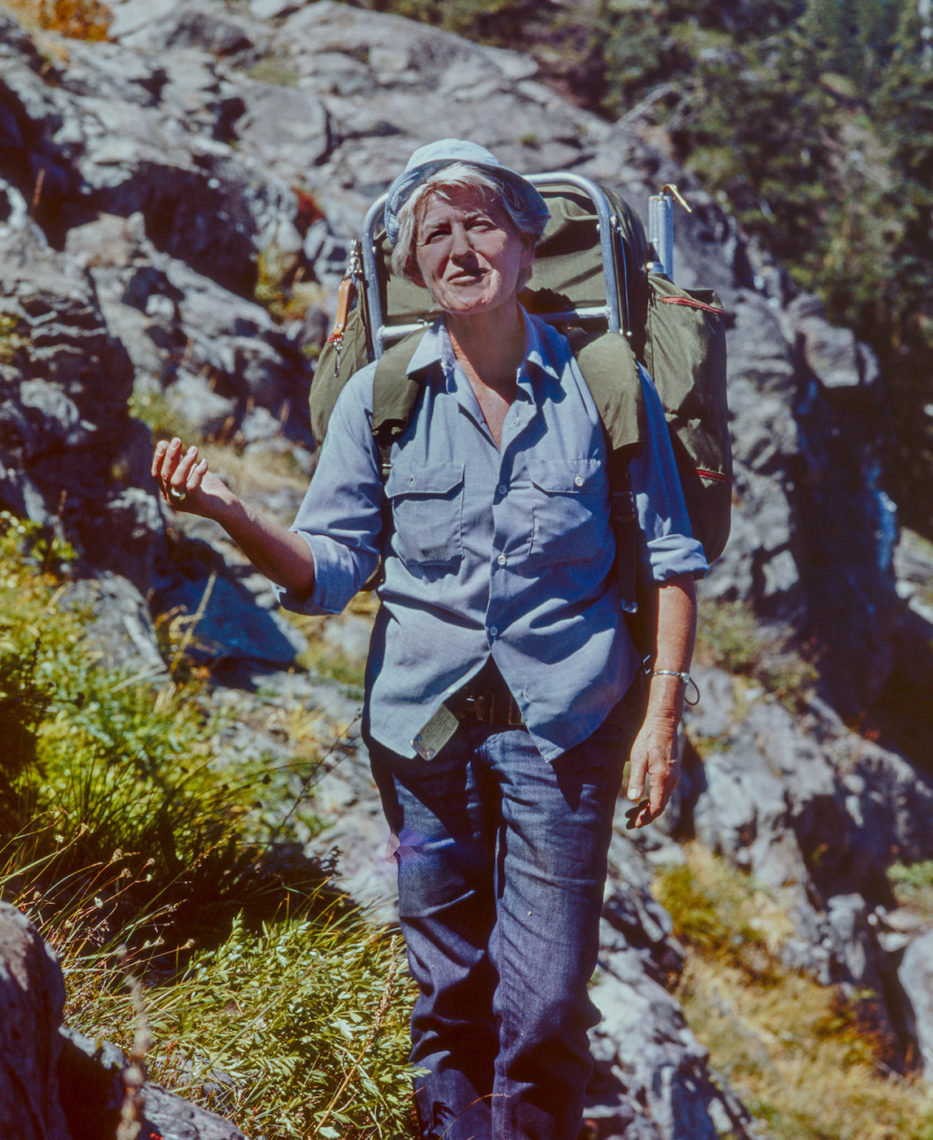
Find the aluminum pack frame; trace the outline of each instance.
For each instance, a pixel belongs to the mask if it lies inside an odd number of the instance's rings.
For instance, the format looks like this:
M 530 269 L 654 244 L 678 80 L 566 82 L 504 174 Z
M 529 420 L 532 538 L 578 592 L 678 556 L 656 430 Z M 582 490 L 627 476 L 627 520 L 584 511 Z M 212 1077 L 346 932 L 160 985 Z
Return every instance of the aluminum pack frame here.
M 550 172 L 525 176 L 538 189 L 571 187 L 586 194 L 592 202 L 597 221 L 606 296 L 605 304 L 538 314 L 552 324 L 574 324 L 607 328 L 627 336 L 631 336 L 630 305 L 626 284 L 625 243 L 621 239 L 621 224 L 603 190 L 588 178 L 569 172 Z M 362 241 L 363 283 L 361 302 L 366 305 L 372 337 L 371 355 L 376 360 L 389 345 L 422 326 L 422 322 L 387 324 L 381 298 L 376 238 L 383 225 L 383 214 L 387 195 L 383 195 L 372 204 L 365 218 Z

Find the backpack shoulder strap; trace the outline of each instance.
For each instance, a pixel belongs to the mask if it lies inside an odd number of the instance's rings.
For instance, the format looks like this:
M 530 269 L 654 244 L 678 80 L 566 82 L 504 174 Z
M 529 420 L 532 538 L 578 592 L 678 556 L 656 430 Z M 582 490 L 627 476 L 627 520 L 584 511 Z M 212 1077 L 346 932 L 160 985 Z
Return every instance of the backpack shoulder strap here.
M 423 384 L 418 377 L 409 374 L 408 368 L 426 330 L 418 329 L 384 352 L 377 362 L 373 384 L 373 406 L 372 431 L 379 451 L 382 480 L 386 483 L 389 472 L 389 459 L 392 443 L 403 434 L 411 420 L 415 408 L 423 390 Z
M 634 354 L 626 338 L 616 332 L 589 333 L 584 330 L 574 329 L 567 334 L 579 366 L 601 418 L 612 453 L 628 452 L 639 445 L 645 435 L 645 412 L 641 383 Z
M 571 330 L 568 337 L 581 371 L 601 418 L 608 445 L 607 465 L 610 500 L 610 519 L 616 543 L 616 572 L 622 606 L 632 613 L 637 609 L 638 566 L 637 525 L 635 506 L 628 473 L 628 459 L 644 438 L 646 429 L 643 392 L 635 356 L 626 338 L 616 332 L 589 333 L 583 330 Z

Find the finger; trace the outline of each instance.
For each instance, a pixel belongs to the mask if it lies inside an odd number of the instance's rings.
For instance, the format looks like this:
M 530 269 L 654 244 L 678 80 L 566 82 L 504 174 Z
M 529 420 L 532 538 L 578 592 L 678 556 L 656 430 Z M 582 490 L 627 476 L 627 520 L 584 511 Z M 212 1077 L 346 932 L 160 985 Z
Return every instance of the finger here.
M 627 791 L 627 798 L 634 801 L 640 800 L 645 792 L 645 781 L 647 770 L 647 760 L 643 755 L 632 759 Z
M 188 478 L 188 488 L 189 492 L 199 489 L 201 485 L 203 478 L 208 469 L 208 460 L 203 457 L 194 468 Z
M 154 478 L 158 478 L 164 456 L 167 449 L 167 441 L 163 440 L 157 443 L 154 450 L 151 468 L 151 473 Z
M 163 485 L 163 492 L 172 478 L 181 450 L 181 440 L 176 437 L 167 443 L 162 453 L 160 465 L 156 475 Z
M 660 815 L 665 809 L 679 780 L 679 767 L 677 759 L 673 758 L 662 770 L 652 774 L 649 799 L 650 807 L 653 816 Z
M 651 813 L 655 815 L 660 813 L 666 803 L 667 795 L 667 780 L 665 771 L 656 771 L 650 774 L 648 799 Z
M 198 457 L 197 447 L 192 445 L 180 459 L 175 469 L 170 481 L 172 486 L 180 490 L 187 487 L 189 477 Z

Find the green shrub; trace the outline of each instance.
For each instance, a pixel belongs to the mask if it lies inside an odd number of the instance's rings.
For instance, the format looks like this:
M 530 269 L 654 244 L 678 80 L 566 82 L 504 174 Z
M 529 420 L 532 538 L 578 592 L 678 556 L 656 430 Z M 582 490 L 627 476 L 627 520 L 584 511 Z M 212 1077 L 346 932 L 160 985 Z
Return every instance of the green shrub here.
M 356 916 L 324 913 L 313 920 L 296 920 L 265 926 L 257 934 L 238 921 L 229 939 L 217 950 L 198 955 L 180 985 L 148 994 L 150 1024 L 160 1045 L 151 1056 L 153 1075 L 232 1118 L 251 1136 L 328 1138 L 385 1137 L 397 1140 L 409 1133 L 411 1071 L 406 1063 L 407 1022 L 413 993 L 403 967 L 400 939 L 370 928 Z
M 150 681 L 103 668 L 85 641 L 81 614 L 58 606 L 63 583 L 50 567 L 62 564 L 62 552 L 35 527 L 3 514 L 0 518 L 0 729 L 7 749 L 0 782 L 0 895 L 26 912 L 61 956 L 68 992 L 67 1021 L 78 1030 L 131 1048 L 141 1008 L 152 1043 L 148 1058 L 153 1077 L 228 1115 L 250 1134 L 276 1139 L 290 1137 L 400 1138 L 408 1133 L 410 1078 L 404 1046 L 411 987 L 402 978 L 399 941 L 367 924 L 308 861 L 272 846 L 261 799 L 289 794 L 289 762 L 272 769 L 261 755 L 224 766 L 211 747 L 224 725 L 198 685 Z M 303 751 L 294 761 L 304 772 L 311 762 Z M 124 983 L 132 977 L 136 998 Z

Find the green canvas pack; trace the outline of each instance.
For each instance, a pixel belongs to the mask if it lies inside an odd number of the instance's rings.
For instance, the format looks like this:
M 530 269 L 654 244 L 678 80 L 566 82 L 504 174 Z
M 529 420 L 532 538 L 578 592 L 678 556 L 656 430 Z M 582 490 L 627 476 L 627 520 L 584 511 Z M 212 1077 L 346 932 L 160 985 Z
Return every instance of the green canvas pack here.
M 662 272 L 639 217 L 620 196 L 575 175 L 530 176 L 547 202 L 552 217 L 537 248 L 533 274 L 520 298 L 525 308 L 566 332 L 602 419 L 610 449 L 610 487 L 618 550 L 633 552 L 619 562 L 622 598 L 634 599 L 634 511 L 627 476 L 627 460 L 642 438 L 641 395 L 636 358 L 649 370 L 664 407 L 694 535 L 702 541 L 709 562 L 722 554 L 730 529 L 732 468 L 726 396 L 725 313 L 712 290 L 683 290 Z M 427 291 L 389 273 L 389 246 L 379 224 L 381 204 L 377 202 L 368 214 L 366 234 L 354 250 L 341 291 L 336 325 L 320 356 L 310 392 L 311 426 L 316 440 L 322 441 L 336 399 L 349 376 L 378 356 L 373 395 L 373 429 L 386 479 L 391 445 L 407 428 L 420 394 L 420 386 L 406 371 L 421 333 L 439 313 Z

